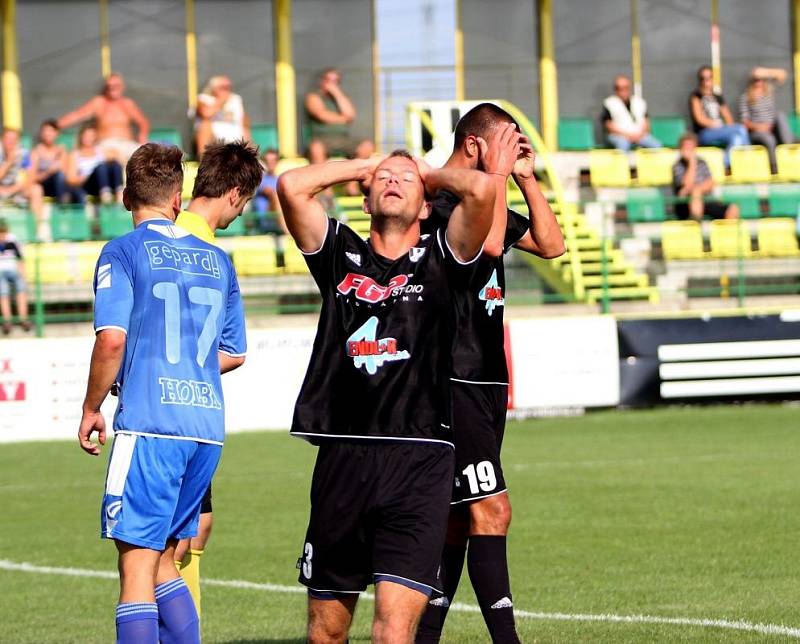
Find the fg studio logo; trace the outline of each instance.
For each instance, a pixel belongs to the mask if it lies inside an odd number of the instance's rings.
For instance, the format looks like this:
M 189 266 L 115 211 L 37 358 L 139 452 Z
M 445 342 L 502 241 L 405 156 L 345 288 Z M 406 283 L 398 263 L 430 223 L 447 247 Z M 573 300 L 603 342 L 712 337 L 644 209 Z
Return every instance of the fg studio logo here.
M 372 316 L 364 324 L 349 337 L 346 343 L 347 355 L 353 358 L 356 369 L 364 368 L 368 374 L 373 375 L 387 362 L 406 360 L 410 358 L 410 353 L 406 350 L 398 350 L 396 339 L 392 337 L 377 339 L 378 325 L 378 317 Z
M 499 306 L 504 306 L 504 300 L 502 288 L 498 285 L 497 270 L 494 269 L 489 280 L 481 290 L 478 296 L 480 300 L 485 302 L 486 311 L 490 317 L 493 313 L 494 309 Z

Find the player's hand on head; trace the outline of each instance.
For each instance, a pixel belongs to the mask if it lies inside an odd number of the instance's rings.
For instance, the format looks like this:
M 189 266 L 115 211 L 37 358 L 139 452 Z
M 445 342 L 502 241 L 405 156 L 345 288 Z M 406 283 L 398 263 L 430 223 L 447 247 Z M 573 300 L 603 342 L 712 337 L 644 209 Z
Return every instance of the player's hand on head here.
M 495 134 L 489 142 L 485 142 L 479 136 L 478 141 L 480 148 L 484 170 L 488 173 L 502 174 L 507 176 L 511 174 L 520 151 L 520 134 L 513 123 L 503 123 L 498 126 Z
M 79 444 L 84 451 L 91 455 L 99 455 L 101 451 L 101 446 L 105 444 L 106 440 L 106 430 L 105 421 L 100 411 L 94 412 L 84 411 L 80 424 L 78 435 Z M 91 437 L 94 432 L 97 432 L 99 444 L 92 442 Z
M 414 156 L 414 159 L 420 176 L 424 184 L 427 177 L 433 169 L 423 158 Z
M 535 152 L 528 138 L 521 135 L 519 145 L 520 151 L 512 172 L 514 176 L 520 179 L 527 179 L 533 177 L 535 162 Z

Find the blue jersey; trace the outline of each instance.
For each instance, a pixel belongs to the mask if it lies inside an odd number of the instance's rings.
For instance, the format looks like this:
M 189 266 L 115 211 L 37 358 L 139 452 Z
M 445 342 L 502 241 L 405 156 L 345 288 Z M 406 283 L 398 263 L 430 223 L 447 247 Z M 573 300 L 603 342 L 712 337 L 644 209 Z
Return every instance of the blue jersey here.
M 116 431 L 196 440 L 221 444 L 224 438 L 224 413 L 218 351 L 234 356 L 244 356 L 246 344 L 242 302 L 234 269 L 229 258 L 222 250 L 195 237 L 167 220 L 155 219 L 140 223 L 135 230 L 106 244 L 99 257 L 95 274 L 95 332 L 109 328 L 122 329 L 127 335 L 124 359 L 118 378 L 119 402 L 113 426 Z

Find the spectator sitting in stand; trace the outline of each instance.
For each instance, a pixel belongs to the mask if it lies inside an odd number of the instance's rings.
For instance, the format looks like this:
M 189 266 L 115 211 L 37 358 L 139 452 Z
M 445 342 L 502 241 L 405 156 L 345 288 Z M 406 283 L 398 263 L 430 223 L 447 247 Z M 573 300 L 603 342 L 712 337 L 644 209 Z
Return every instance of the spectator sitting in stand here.
M 106 153 L 114 152 L 120 163 L 124 165 L 136 149 L 148 140 L 150 126 L 149 121 L 132 98 L 125 96 L 125 84 L 121 74 L 111 73 L 106 80 L 101 94 L 94 97 L 78 108 L 58 118 L 58 127 L 63 129 L 91 119 L 95 121 L 100 146 Z M 131 125 L 135 125 L 138 131 L 135 137 Z
M 714 219 L 736 219 L 740 216 L 738 206 L 734 204 L 727 204 L 714 200 L 704 200 L 705 196 L 711 194 L 714 188 L 714 182 L 709 168 L 705 161 L 697 156 L 696 152 L 698 137 L 692 133 L 686 133 L 681 138 L 679 144 L 680 157 L 673 167 L 673 186 L 677 197 L 688 197 L 688 202 L 675 203 L 675 214 L 680 219 L 692 219 L 698 221 L 702 220 L 704 215 Z
M 260 184 L 253 199 L 253 210 L 257 214 L 261 230 L 265 231 L 269 228 L 266 215 L 269 211 L 275 213 L 277 223 L 283 233 L 288 233 L 284 220 L 280 204 L 277 195 L 277 186 L 278 176 L 275 171 L 279 160 L 279 152 L 274 149 L 267 149 L 262 158 L 265 170 Z
M 7 336 L 11 330 L 11 303 L 10 298 L 11 290 L 14 289 L 20 325 L 26 332 L 31 330 L 32 324 L 28 318 L 28 304 L 25 277 L 25 267 L 20 243 L 16 239 L 14 235 L 9 232 L 7 223 L 4 219 L 0 219 L 0 313 L 2 317 L 2 333 Z
M 306 94 L 304 104 L 310 128 L 311 138 L 308 149 L 309 163 L 320 163 L 326 161 L 330 155 L 354 158 L 368 158 L 374 153 L 374 143 L 365 139 L 354 145 L 349 127 L 357 115 L 354 104 L 341 88 L 341 73 L 332 67 L 321 72 L 318 88 Z M 357 185 L 353 194 L 359 194 Z
M 631 80 L 623 75 L 618 75 L 614 81 L 614 93 L 603 101 L 603 110 L 601 119 L 606 130 L 608 143 L 613 147 L 627 152 L 631 150 L 634 146 L 652 148 L 662 147 L 662 143 L 650 134 L 650 126 L 645 99 L 631 93 Z
M 771 167 L 773 174 L 777 172 L 775 149 L 777 144 L 792 143 L 794 139 L 785 113 L 777 110 L 774 97 L 774 83 L 783 84 L 787 77 L 786 71 L 778 68 L 767 68 L 757 67 L 752 70 L 750 82 L 747 90 L 740 98 L 739 107 L 742 122 L 749 131 L 750 139 L 753 144 L 766 146 L 769 154 Z
M 209 143 L 215 140 L 228 143 L 240 140 L 251 140 L 250 120 L 244 109 L 242 97 L 232 91 L 232 81 L 226 76 L 212 76 L 198 97 L 196 110 L 190 113 L 190 117 L 195 117 L 195 140 L 198 156 L 202 156 L 202 152 Z
M 59 130 L 56 120 L 45 120 L 39 128 L 38 141 L 31 153 L 29 171 L 31 180 L 42 186 L 44 196 L 52 198 L 61 203 L 69 201 L 70 195 L 67 189 L 65 174 L 67 155 L 66 149 L 56 142 Z
M 22 206 L 29 205 L 35 219 L 37 227 L 37 236 L 43 240 L 49 240 L 49 231 L 46 223 L 43 219 L 44 210 L 43 205 L 43 191 L 41 185 L 31 180 L 30 176 L 25 177 L 22 168 L 25 154 L 19 143 L 19 131 L 4 128 L 0 148 L 0 200 L 10 200 L 17 205 Z
M 85 204 L 87 195 L 98 197 L 103 204 L 111 203 L 115 200 L 122 204 L 122 167 L 111 153 L 103 151 L 97 142 L 97 129 L 91 125 L 84 125 L 79 133 L 76 149 L 68 155 L 66 177 L 68 187 L 74 202 L 81 204 Z
M 722 95 L 714 92 L 712 67 L 704 65 L 697 71 L 698 87 L 691 95 L 689 102 L 694 131 L 697 135 L 699 144 L 706 146 L 718 146 L 725 147 L 725 164 L 729 167 L 729 152 L 732 147 L 738 145 L 749 145 L 749 139 L 747 129 L 744 125 L 735 123 L 728 106 Z

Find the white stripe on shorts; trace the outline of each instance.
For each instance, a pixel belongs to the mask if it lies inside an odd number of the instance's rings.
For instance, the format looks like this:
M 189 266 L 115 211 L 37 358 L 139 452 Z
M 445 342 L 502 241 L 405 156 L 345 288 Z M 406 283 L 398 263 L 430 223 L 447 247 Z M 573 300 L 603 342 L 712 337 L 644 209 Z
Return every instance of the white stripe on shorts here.
M 116 434 L 114 440 L 108 471 L 106 482 L 106 494 L 114 496 L 122 496 L 125 484 L 130 467 L 137 436 L 129 434 Z

